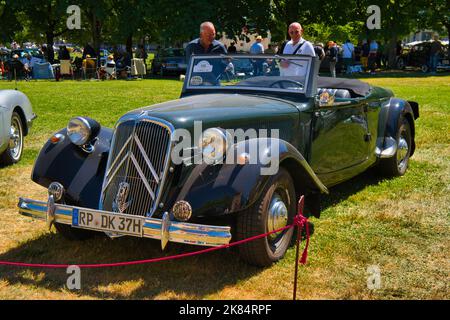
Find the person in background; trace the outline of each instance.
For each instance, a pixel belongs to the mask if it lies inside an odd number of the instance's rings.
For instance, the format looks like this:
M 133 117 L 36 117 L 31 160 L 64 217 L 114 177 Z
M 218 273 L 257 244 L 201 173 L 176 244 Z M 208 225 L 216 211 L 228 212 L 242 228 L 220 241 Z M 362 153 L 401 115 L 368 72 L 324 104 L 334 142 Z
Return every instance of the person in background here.
M 283 43 L 278 53 L 281 54 L 299 54 L 303 55 L 316 56 L 313 45 L 302 37 L 304 32 L 302 26 L 297 22 L 293 22 L 289 27 L 288 32 L 291 40 Z
M 429 70 L 431 74 L 436 74 L 439 56 L 443 50 L 442 46 L 437 35 L 435 35 L 431 44 L 429 54 Z
M 85 59 L 86 59 L 86 56 L 89 55 L 91 59 L 92 58 L 96 58 L 97 56 L 97 55 L 93 47 L 88 43 L 83 49 L 82 58 Z
M 187 45 L 185 49 L 186 60 L 189 64 L 191 60 L 191 55 L 196 54 L 208 54 L 212 55 L 217 54 L 227 54 L 227 50 L 224 44 L 216 40 L 215 39 L 216 35 L 216 31 L 213 23 L 207 21 L 200 24 L 200 31 L 199 38 L 193 40 Z M 209 82 L 213 83 L 215 85 L 219 83 L 220 77 L 224 74 L 228 64 L 224 62 L 219 59 L 215 59 L 211 61 L 214 65 L 212 72 L 208 72 L 204 76 L 209 78 Z
M 343 51 L 343 61 L 346 71 L 346 73 L 350 73 L 350 68 L 353 64 L 354 52 L 354 46 L 348 38 L 343 45 L 342 47 Z
M 369 50 L 369 54 L 368 61 L 369 67 L 371 74 L 375 74 L 376 64 L 377 55 L 378 49 L 378 45 L 376 41 L 374 40 L 373 39 L 370 43 Z
M 365 40 L 363 40 L 361 56 L 361 63 L 363 67 L 364 71 L 367 71 L 368 65 L 368 59 L 370 48 L 370 47 L 367 41 Z
M 32 78 L 32 71 L 35 62 L 32 56 L 28 53 L 26 53 L 25 56 L 25 60 L 23 61 L 22 62 L 24 66 L 25 78 L 25 80 L 28 80 Z
M 24 66 L 22 62 L 19 60 L 19 56 L 15 53 L 12 58 L 8 63 L 7 67 L 8 71 L 8 80 L 11 81 L 14 79 L 19 79 L 24 70 Z
M 4 63 L 1 59 L 0 61 L 0 79 L 4 79 L 3 78 L 5 74 L 5 70 Z
M 324 47 L 323 43 L 320 42 L 314 45 L 314 50 L 317 57 L 318 55 L 319 60 L 323 60 L 325 56 L 325 52 L 323 47 Z
M 186 55 L 186 61 L 190 61 L 191 55 L 194 54 L 204 54 L 208 53 L 215 54 L 227 54 L 227 50 L 225 46 L 219 41 L 215 40 L 216 32 L 215 28 L 212 22 L 203 22 L 200 26 L 200 33 L 199 38 L 195 39 L 188 44 L 185 49 Z
M 250 54 L 254 55 L 263 54 L 264 54 L 264 48 L 262 44 L 262 37 L 257 35 L 256 40 L 250 48 Z M 263 72 L 263 59 L 252 59 L 252 62 L 254 70 L 254 75 L 257 76 L 262 74 Z
M 263 40 L 261 36 L 257 36 L 256 39 L 256 40 L 250 48 L 250 54 L 263 54 L 264 52 L 264 48 L 262 44 L 262 40 Z
M 114 57 L 111 53 L 110 56 L 109 54 L 105 63 L 105 66 L 110 67 L 115 67 L 115 62 Z
M 329 60 L 330 72 L 332 77 L 336 77 L 336 66 L 338 59 L 338 49 L 336 43 L 332 41 L 329 41 L 328 44 L 328 52 Z
M 288 31 L 291 40 L 284 43 L 279 50 L 281 54 L 304 55 L 308 55 L 314 57 L 316 56 L 313 45 L 302 37 L 304 31 L 299 22 L 294 22 L 290 24 Z M 287 60 L 282 60 L 280 63 L 280 76 L 302 76 L 304 71 L 296 65 L 291 63 Z
M 71 60 L 70 53 L 68 50 L 66 46 L 61 46 L 60 51 L 59 49 L 58 59 L 61 60 Z
M 276 48 L 274 48 L 273 44 L 269 44 L 267 50 L 266 48 L 265 53 L 270 54 L 275 54 L 277 52 Z
M 141 44 L 138 45 L 138 50 L 136 52 L 135 57 L 140 59 L 144 59 L 144 61 L 146 60 L 148 56 L 143 45 Z
M 227 53 L 233 54 L 237 52 L 237 49 L 235 45 L 235 42 L 231 42 L 231 43 L 227 50 L 229 52 Z

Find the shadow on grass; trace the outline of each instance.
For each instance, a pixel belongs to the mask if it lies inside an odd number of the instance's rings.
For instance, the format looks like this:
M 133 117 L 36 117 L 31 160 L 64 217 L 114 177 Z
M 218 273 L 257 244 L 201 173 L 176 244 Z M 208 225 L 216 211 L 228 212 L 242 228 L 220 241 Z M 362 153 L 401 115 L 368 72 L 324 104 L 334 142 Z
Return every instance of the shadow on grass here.
M 148 264 L 108 268 L 88 269 L 81 269 L 81 290 L 72 291 L 72 293 L 97 298 L 136 299 L 173 298 L 178 299 L 189 298 L 200 299 L 217 292 L 227 286 L 233 286 L 242 279 L 246 279 L 263 270 L 249 266 L 239 260 L 236 250 L 226 249 L 191 257 Z M 26 242 L 0 256 L 0 260 L 7 261 L 17 261 L 30 263 L 75 264 L 108 263 L 141 260 L 174 255 L 201 250 L 201 247 L 170 243 L 164 252 L 161 251 L 160 242 L 144 239 L 125 237 L 112 240 L 100 234 L 96 238 L 85 241 L 70 241 L 55 233 L 48 233 L 37 238 Z M 23 284 L 50 290 L 56 293 L 66 289 L 66 282 L 69 276 L 65 268 L 59 269 L 29 268 L 4 266 L 0 266 L 0 279 L 5 280 L 10 284 Z
M 73 293 L 93 298 L 134 299 L 153 299 L 157 298 L 184 299 L 202 299 L 260 273 L 265 269 L 250 266 L 240 260 L 236 248 L 230 248 L 191 257 L 142 265 L 93 269 L 81 269 L 81 290 L 71 291 Z M 48 233 L 23 243 L 0 256 L 0 260 L 32 263 L 75 264 L 109 263 L 138 260 L 169 256 L 201 250 L 201 247 L 170 243 L 165 251 L 161 251 L 159 241 L 126 237 L 111 240 L 100 233 L 98 237 L 85 241 L 70 241 L 55 233 Z M 52 291 L 57 299 L 62 291 L 67 291 L 66 282 L 69 276 L 64 268 L 58 269 L 29 268 L 0 266 L 0 280 L 6 280 L 10 285 L 21 284 Z M 371 184 L 377 184 L 381 179 L 372 169 L 344 183 L 330 189 L 330 195 L 322 197 L 322 209 L 335 205 Z M 314 233 L 314 224 L 310 230 Z
M 321 197 L 321 209 L 324 210 L 346 200 L 346 199 L 362 190 L 368 186 L 373 185 L 379 184 L 382 180 L 387 179 L 379 174 L 375 167 L 369 169 L 355 177 L 349 180 L 335 186 L 329 188 L 329 195 L 325 195 Z

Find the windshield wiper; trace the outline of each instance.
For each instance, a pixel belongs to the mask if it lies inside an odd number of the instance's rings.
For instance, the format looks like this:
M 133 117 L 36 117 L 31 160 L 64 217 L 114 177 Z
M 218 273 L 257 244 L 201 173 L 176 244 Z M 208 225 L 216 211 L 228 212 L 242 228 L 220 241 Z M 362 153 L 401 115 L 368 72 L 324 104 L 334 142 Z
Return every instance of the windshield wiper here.
M 300 67 L 304 67 L 304 66 L 300 64 L 289 59 L 287 59 L 278 55 L 274 55 L 274 58 L 279 60 L 282 61 L 286 61 L 290 63 L 291 64 L 292 64 L 296 65 Z

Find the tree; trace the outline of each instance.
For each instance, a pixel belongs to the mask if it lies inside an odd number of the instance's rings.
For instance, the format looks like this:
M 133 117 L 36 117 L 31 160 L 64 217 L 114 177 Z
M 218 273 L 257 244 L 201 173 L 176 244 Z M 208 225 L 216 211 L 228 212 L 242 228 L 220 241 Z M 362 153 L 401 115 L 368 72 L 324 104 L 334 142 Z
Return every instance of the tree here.
M 34 30 L 44 34 L 45 36 L 47 47 L 47 58 L 50 63 L 53 63 L 54 59 L 54 49 L 53 51 L 54 38 L 61 36 L 68 31 L 66 24 L 67 15 L 66 11 L 68 6 L 71 4 L 69 0 L 15 0 L 11 2 L 11 9 L 19 13 L 22 12 Z
M 422 22 L 423 26 L 442 32 L 445 29 L 447 33 L 447 38 L 450 39 L 450 0 L 429 0 L 428 6 L 424 6 L 424 9 L 418 12 L 418 21 Z M 450 58 L 450 50 L 448 53 Z
M 11 5 L 13 1 L 8 1 L 2 0 L 0 3 L 0 42 L 12 42 L 13 38 L 15 32 L 23 29 L 17 18 Z

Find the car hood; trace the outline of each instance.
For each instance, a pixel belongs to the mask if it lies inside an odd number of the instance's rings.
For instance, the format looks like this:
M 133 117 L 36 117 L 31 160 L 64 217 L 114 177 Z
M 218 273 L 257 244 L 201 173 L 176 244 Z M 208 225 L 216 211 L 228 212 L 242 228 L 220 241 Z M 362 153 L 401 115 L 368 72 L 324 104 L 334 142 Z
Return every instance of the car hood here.
M 149 116 L 162 119 L 168 121 L 176 128 L 192 128 L 194 125 L 194 121 L 202 121 L 204 128 L 215 126 L 226 128 L 244 128 L 256 123 L 279 121 L 284 119 L 288 119 L 292 120 L 298 118 L 298 110 L 294 104 L 278 99 L 247 95 L 246 94 L 204 94 L 191 96 L 146 107 L 132 111 L 121 118 L 121 121 L 142 116 Z

